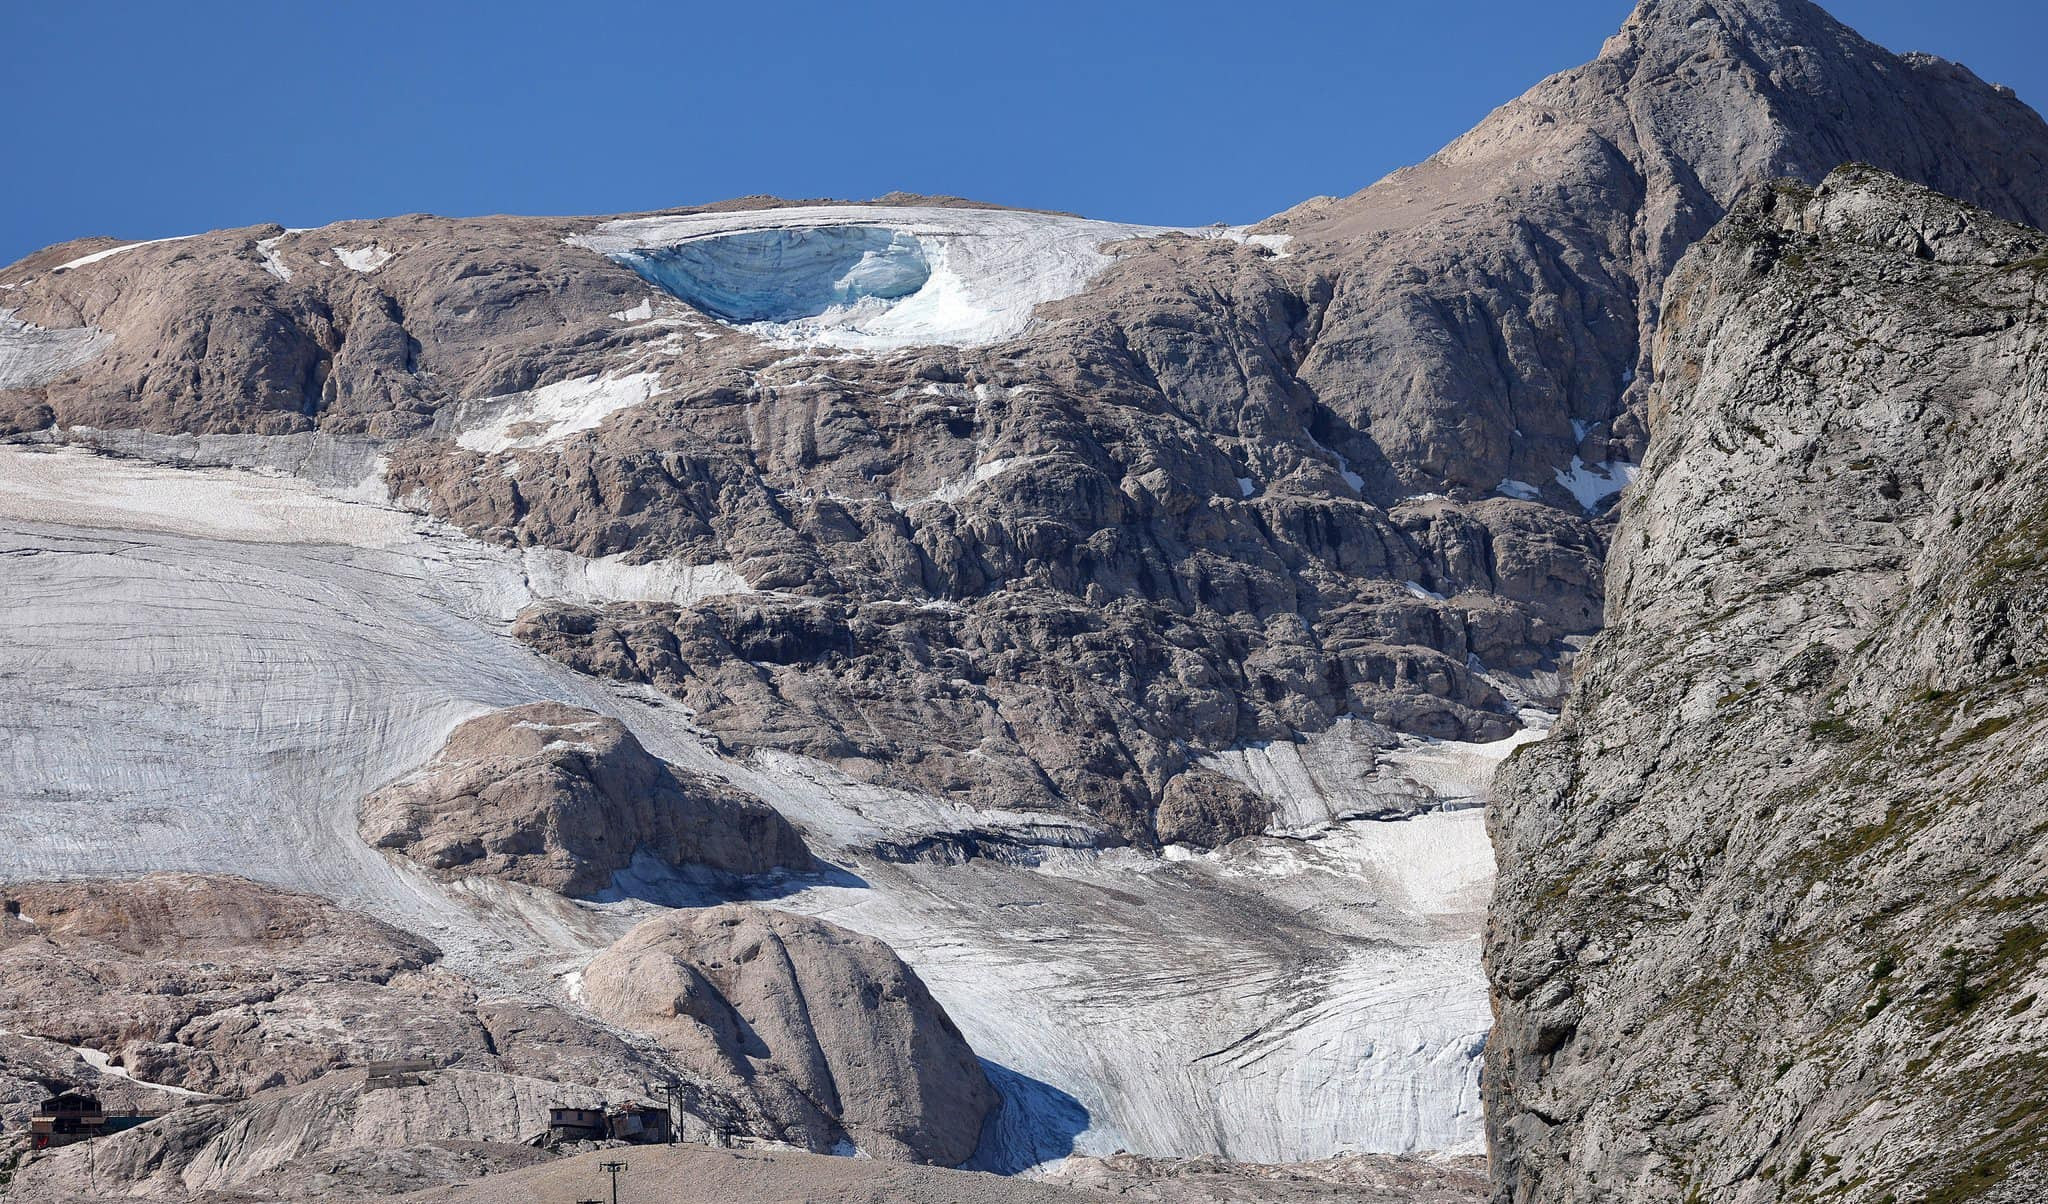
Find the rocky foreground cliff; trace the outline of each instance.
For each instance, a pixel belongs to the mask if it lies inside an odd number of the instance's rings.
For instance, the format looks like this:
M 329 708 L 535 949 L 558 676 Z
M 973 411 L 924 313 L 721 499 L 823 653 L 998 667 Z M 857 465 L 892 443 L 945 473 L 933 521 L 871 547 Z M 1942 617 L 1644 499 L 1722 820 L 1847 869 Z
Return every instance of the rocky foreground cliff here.
M 2031 1201 L 2048 1193 L 2048 1004 L 2048 798 L 2048 482 L 2048 237 L 1868 168 L 1838 170 L 1817 191 L 1789 183 L 1759 190 L 1681 262 L 1666 296 L 1646 470 L 1625 502 L 1609 571 L 1608 627 L 1587 657 L 1557 730 L 1506 763 L 1492 820 L 1501 871 L 1486 947 L 1498 1018 L 1488 1057 L 1489 1121 L 1500 1201 Z

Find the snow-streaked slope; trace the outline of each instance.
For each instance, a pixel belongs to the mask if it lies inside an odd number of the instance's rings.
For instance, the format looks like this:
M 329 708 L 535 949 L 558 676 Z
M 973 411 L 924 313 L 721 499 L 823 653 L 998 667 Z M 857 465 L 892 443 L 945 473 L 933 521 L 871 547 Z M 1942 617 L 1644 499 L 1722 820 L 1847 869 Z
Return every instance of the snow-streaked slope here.
M 763 339 L 786 346 L 822 345 L 869 351 L 930 344 L 976 345 L 999 341 L 1022 333 L 1037 305 L 1076 294 L 1113 260 L 1102 247 L 1119 240 L 1169 234 L 1243 239 L 1243 230 L 1223 227 L 1184 229 L 1096 221 L 1058 214 L 939 206 L 822 205 L 613 220 L 570 240 L 633 267 L 652 282 L 712 313 L 753 317 L 735 324 Z M 806 239 L 807 231 L 838 233 Z
M 488 882 L 438 883 L 365 847 L 354 829 L 360 795 L 432 754 L 455 723 L 485 709 L 551 697 L 619 716 L 659 756 L 724 775 L 784 810 L 843 872 L 762 883 L 761 902 L 826 916 L 892 943 L 921 973 L 1003 1084 L 1011 1105 L 983 1162 L 1012 1170 L 1078 1149 L 1295 1161 L 1346 1149 L 1470 1148 L 1478 1133 L 1476 1082 L 1487 1011 L 1473 940 L 1489 868 L 1476 812 L 1429 815 L 1399 824 L 1351 822 L 1169 859 L 1083 849 L 1092 833 L 1063 815 L 972 812 L 935 798 L 852 782 L 830 766 L 787 755 L 724 759 L 671 700 L 576 675 L 511 640 L 505 620 L 523 600 L 555 590 L 621 597 L 662 591 L 676 602 L 745 585 L 716 566 L 580 566 L 580 584 L 550 586 L 521 553 L 481 545 L 410 513 L 317 492 L 301 481 L 227 469 L 185 471 L 80 452 L 0 449 L 1 672 L 11 689 L 0 718 L 0 878 L 119 875 L 163 868 L 237 873 L 357 904 L 437 941 L 454 964 L 505 990 L 568 997 L 562 978 L 660 900 L 686 902 L 687 885 L 625 879 L 616 902 L 588 905 Z M 967 829 L 1001 831 L 1045 848 L 1043 865 L 892 863 L 871 848 Z M 332 477 L 346 485 L 360 452 L 334 453 Z
M 1517 748 L 1546 735 L 1551 715 L 1525 709 L 1523 731 L 1491 743 L 1463 743 L 1395 733 L 1360 720 L 1343 718 L 1327 729 L 1289 741 L 1263 742 L 1208 755 L 1203 764 L 1256 790 L 1274 805 L 1274 816 L 1269 832 L 1276 834 L 1309 834 L 1341 821 L 1371 815 L 1407 815 L 1482 805 L 1494 767 Z
M 612 413 L 641 404 L 653 397 L 658 388 L 659 372 L 610 373 L 558 382 L 519 393 L 464 402 L 453 411 L 449 421 L 461 431 L 456 440 L 464 448 L 488 454 L 555 443 L 577 432 L 593 429 Z

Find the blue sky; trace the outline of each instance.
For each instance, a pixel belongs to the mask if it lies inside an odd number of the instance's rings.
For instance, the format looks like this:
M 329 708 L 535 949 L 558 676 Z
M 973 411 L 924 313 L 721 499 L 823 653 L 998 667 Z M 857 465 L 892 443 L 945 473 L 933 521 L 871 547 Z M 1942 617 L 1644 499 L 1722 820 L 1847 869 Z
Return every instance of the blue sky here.
M 1111 0 L 653 3 L 404 1 L 0 2 L 0 57 L 9 113 L 0 128 L 0 263 L 55 241 L 97 233 L 138 239 L 274 220 L 296 226 L 397 213 L 602 213 L 696 203 L 756 192 L 862 198 L 900 187 L 1126 220 L 1186 223 L 1253 221 L 1317 193 L 1346 193 L 1430 152 L 1547 73 L 1587 60 L 1630 10 L 1629 0 L 1453 0 L 1435 3 Z M 1955 57 L 2038 106 L 2048 101 L 2048 7 L 2035 0 L 1834 0 L 1830 10 L 1882 44 Z

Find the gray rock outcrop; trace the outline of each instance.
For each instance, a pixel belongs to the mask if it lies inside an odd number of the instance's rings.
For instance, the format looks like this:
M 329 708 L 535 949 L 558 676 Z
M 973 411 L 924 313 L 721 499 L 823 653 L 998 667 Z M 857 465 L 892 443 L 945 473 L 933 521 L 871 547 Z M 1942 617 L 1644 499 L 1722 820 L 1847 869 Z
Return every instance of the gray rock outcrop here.
M 1501 871 L 1486 947 L 1498 1018 L 1484 1078 L 1500 1202 L 2024 1201 L 2048 1195 L 2048 1128 L 2044 1118 L 2048 903 L 2048 507 L 2048 237 L 1869 168 L 1850 167 L 1813 190 L 1790 183 L 1759 189 L 1679 264 L 1664 299 L 1645 475 L 1625 501 L 1609 573 L 1609 617 L 1551 737 L 1514 755 L 1497 779 L 1493 830 Z
M 619 1026 L 652 1034 L 700 1075 L 752 1091 L 795 1144 L 826 1152 L 848 1137 L 865 1154 L 954 1166 L 972 1157 L 996 1096 L 973 1052 L 919 978 L 884 944 L 812 918 L 737 904 L 649 919 L 591 962 L 583 973 L 583 995 L 593 1012 Z
M 796 830 L 775 809 L 721 782 L 667 764 L 651 755 L 617 719 L 557 703 L 534 703 L 491 712 L 458 725 L 430 763 L 364 798 L 359 818 L 364 839 L 445 874 L 498 877 L 580 897 L 599 893 L 643 851 L 669 867 L 694 867 L 737 876 L 808 867 L 812 858 Z

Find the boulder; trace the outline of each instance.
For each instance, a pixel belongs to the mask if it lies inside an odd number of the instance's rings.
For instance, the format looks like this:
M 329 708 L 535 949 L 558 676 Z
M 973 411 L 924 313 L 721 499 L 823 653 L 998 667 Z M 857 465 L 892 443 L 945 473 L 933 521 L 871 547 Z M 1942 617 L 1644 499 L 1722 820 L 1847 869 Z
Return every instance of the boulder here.
M 973 1051 L 916 974 L 883 943 L 813 918 L 739 904 L 662 915 L 639 926 L 588 964 L 581 983 L 587 1007 L 610 1023 L 651 1034 L 699 1075 L 749 1086 L 795 1142 L 821 1152 L 840 1146 L 842 1138 L 873 1157 L 957 1166 L 975 1153 L 984 1119 L 998 1101 Z
M 620 721 L 559 703 L 535 703 L 492 712 L 459 725 L 430 763 L 364 798 L 359 830 L 374 847 L 392 850 L 444 875 L 497 877 L 584 898 L 599 893 L 643 851 L 671 867 L 695 867 L 733 876 L 809 867 L 812 859 L 799 834 L 776 810 L 724 783 L 671 766 L 650 754 Z

